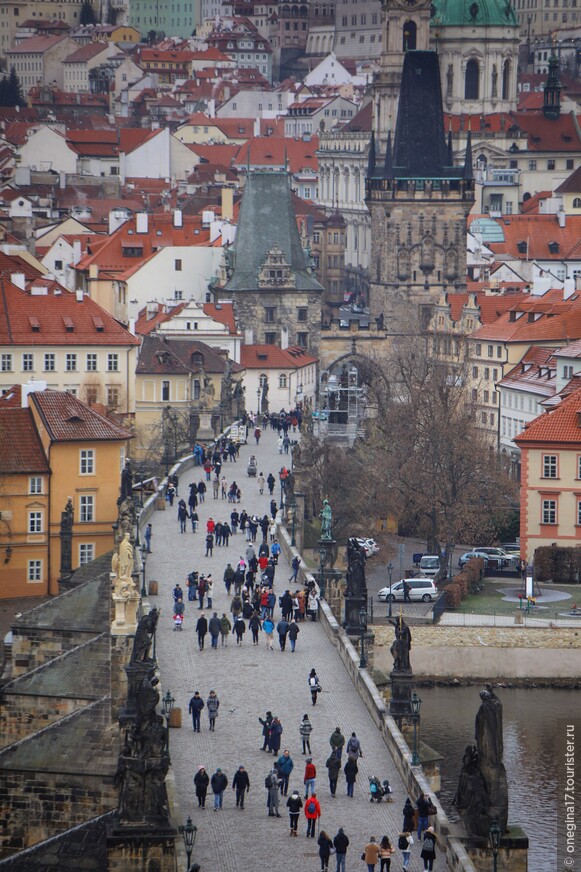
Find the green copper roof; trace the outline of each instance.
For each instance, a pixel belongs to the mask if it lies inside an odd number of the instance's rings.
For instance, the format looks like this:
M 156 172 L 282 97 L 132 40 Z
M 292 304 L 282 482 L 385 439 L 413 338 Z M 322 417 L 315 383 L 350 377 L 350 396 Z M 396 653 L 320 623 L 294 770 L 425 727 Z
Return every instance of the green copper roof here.
M 514 9 L 509 0 L 434 0 L 433 5 L 435 10 L 431 20 L 431 26 L 434 28 L 438 26 L 498 26 L 517 27 L 518 23 Z

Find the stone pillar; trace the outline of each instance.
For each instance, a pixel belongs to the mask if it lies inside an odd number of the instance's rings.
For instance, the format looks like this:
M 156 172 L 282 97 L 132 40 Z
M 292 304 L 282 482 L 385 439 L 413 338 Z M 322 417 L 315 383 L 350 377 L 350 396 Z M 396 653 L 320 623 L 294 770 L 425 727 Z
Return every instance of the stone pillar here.
M 119 713 L 119 719 L 121 726 L 125 726 L 129 721 L 134 720 L 137 716 L 137 695 L 140 686 L 145 677 L 149 676 L 155 665 L 153 661 L 138 661 L 132 660 L 125 668 L 128 683 L 126 704 Z
M 509 827 L 508 831 L 501 837 L 500 848 L 498 853 L 497 862 L 498 869 L 504 872 L 528 872 L 528 838 L 524 830 L 519 827 Z M 468 838 L 465 843 L 465 848 L 478 872 L 489 872 L 493 867 L 493 857 L 491 847 L 483 840 Z
M 176 839 L 177 831 L 170 825 L 161 827 L 143 824 L 132 825 L 117 822 L 109 827 L 107 835 L 107 872 L 141 872 L 145 869 L 154 869 L 158 872 L 176 872 Z
M 399 671 L 393 670 L 390 674 L 391 687 L 390 714 L 396 721 L 400 730 L 402 729 L 403 719 L 409 717 L 411 712 L 410 703 L 411 697 L 413 676 L 411 670 L 407 671 Z
M 344 602 L 343 592 L 345 585 L 343 580 L 341 571 L 333 569 L 329 569 L 324 571 L 326 582 L 326 600 L 335 618 L 339 624 L 343 624 L 343 600 Z

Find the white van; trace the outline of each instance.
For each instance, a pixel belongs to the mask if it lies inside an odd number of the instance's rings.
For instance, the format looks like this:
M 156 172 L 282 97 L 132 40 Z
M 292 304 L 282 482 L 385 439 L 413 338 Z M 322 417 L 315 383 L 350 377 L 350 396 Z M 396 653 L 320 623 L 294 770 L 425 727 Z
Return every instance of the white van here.
M 378 591 L 378 600 L 385 602 L 400 600 L 404 600 L 405 595 L 404 586 L 404 582 L 408 585 L 410 601 L 422 601 L 427 603 L 437 598 L 438 594 L 437 588 L 430 578 L 411 578 L 395 582 L 390 586 L 383 588 Z
M 440 558 L 436 555 L 423 555 L 420 560 L 419 567 L 421 575 L 428 578 L 434 578 L 440 570 Z

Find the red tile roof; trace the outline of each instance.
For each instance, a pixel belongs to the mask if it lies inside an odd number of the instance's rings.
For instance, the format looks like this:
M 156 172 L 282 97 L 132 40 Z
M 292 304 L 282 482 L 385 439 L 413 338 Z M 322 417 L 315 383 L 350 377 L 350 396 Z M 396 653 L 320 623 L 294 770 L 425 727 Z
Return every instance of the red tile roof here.
M 296 369 L 317 362 L 318 358 L 311 356 L 303 349 L 297 346 L 290 347 L 284 350 L 275 345 L 256 344 L 241 346 L 241 365 L 247 369 Z
M 497 320 L 499 316 L 509 308 L 528 298 L 528 295 L 515 294 L 507 295 L 492 295 L 484 293 L 476 293 L 476 302 L 480 309 L 480 317 L 482 324 L 486 324 L 491 323 Z M 456 293 L 448 293 L 447 300 L 450 307 L 450 316 L 453 321 L 457 321 L 461 317 L 463 308 L 468 303 L 468 294 Z
M 242 168 L 247 166 L 249 158 L 251 166 L 284 166 L 285 156 L 291 172 L 295 174 L 306 168 L 318 173 L 318 163 L 316 152 L 319 146 L 319 136 L 313 136 L 310 141 L 280 138 L 272 137 L 256 137 L 241 145 L 235 161 L 235 167 Z
M 183 374 L 200 372 L 202 368 L 205 372 L 220 374 L 225 372 L 227 367 L 227 354 L 200 341 L 179 337 L 161 337 L 157 334 L 144 336 L 136 370 L 136 374 Z M 231 362 L 231 369 L 233 373 L 241 372 L 243 368 L 239 363 Z M 201 355 L 200 361 L 196 358 Z
M 541 202 L 542 202 L 553 196 L 552 191 L 542 191 L 533 195 L 528 199 L 523 201 L 521 205 L 521 210 L 522 214 L 538 214 L 539 212 Z
M 188 303 L 182 302 L 166 311 L 164 304 L 158 303 L 158 310 L 148 318 L 147 307 L 139 311 L 135 326 L 135 332 L 139 335 L 147 335 L 156 330 L 159 325 L 169 320 L 183 310 Z
M 128 347 L 140 344 L 139 340 L 123 327 L 108 313 L 87 296 L 77 303 L 76 294 L 61 289 L 61 294 L 29 295 L 5 279 L 0 290 L 0 346 L 47 346 L 64 345 L 115 346 Z M 41 280 L 36 283 L 55 288 L 56 283 Z M 72 330 L 65 325 L 72 323 Z
M 236 144 L 235 145 L 225 144 L 206 145 L 202 144 L 189 144 L 188 148 L 205 162 L 216 164 L 221 164 L 229 168 L 235 159 L 241 146 Z
M 576 169 L 555 189 L 555 193 L 581 193 L 581 166 Z
M 581 216 L 567 216 L 565 227 L 560 227 L 556 214 L 533 214 L 531 215 L 514 215 L 495 220 L 503 232 L 505 241 L 501 243 L 486 242 L 487 246 L 496 254 L 508 254 L 518 260 L 527 258 L 534 259 L 562 261 L 572 253 L 581 238 Z M 553 242 L 558 242 L 558 251 L 551 252 L 548 245 Z M 528 251 L 519 251 L 519 243 L 528 245 Z
M 515 437 L 514 441 L 520 446 L 524 447 L 538 443 L 552 443 L 574 445 L 581 448 L 581 389 L 579 389 L 562 401 L 560 405 L 533 420 L 530 424 L 526 425 L 524 431 Z
M 232 335 L 236 334 L 237 330 L 234 312 L 234 307 L 232 303 L 223 302 L 218 304 L 212 303 L 207 303 L 203 304 L 203 309 L 204 313 L 216 321 L 222 323 L 228 328 L 228 332 Z
M 90 60 L 96 56 L 108 50 L 108 44 L 99 42 L 89 42 L 76 50 L 64 59 L 62 63 L 68 64 L 75 63 L 81 63 Z
M 129 432 L 93 410 L 69 393 L 49 390 L 29 393 L 29 402 L 36 407 L 48 432 L 51 441 L 65 442 L 74 441 L 123 441 L 132 438 Z
M 224 135 L 231 139 L 251 139 L 254 135 L 254 118 L 221 118 L 213 118 L 215 126 L 219 128 Z
M 576 120 L 572 114 L 562 115 L 553 120 L 546 119 L 542 114 L 532 114 L 523 113 L 514 115 L 515 122 L 521 130 L 528 134 L 528 147 L 530 151 L 548 151 L 567 152 L 578 151 L 581 147 L 581 138 Z
M 50 470 L 30 409 L 4 407 L 0 400 L 0 474 L 15 474 L 46 473 Z
M 6 53 L 10 55 L 26 53 L 42 53 L 55 46 L 63 40 L 69 37 L 63 36 L 52 36 L 36 35 L 24 40 L 15 47 L 11 49 L 7 49 Z
M 495 321 L 480 328 L 472 334 L 471 339 L 504 342 L 527 343 L 553 342 L 557 344 L 568 340 L 581 338 L 581 299 L 574 294 L 565 301 L 562 300 L 563 292 L 558 290 L 549 292 L 541 297 L 528 296 L 523 300 L 514 304 Z

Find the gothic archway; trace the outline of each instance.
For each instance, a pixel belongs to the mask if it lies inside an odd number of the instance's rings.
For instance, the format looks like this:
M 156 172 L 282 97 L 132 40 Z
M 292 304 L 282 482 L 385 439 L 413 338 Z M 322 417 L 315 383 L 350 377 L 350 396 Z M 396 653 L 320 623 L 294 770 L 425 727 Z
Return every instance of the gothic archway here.
M 409 20 L 404 23 L 402 37 L 402 48 L 403 52 L 415 50 L 417 46 L 417 27 L 414 21 Z

